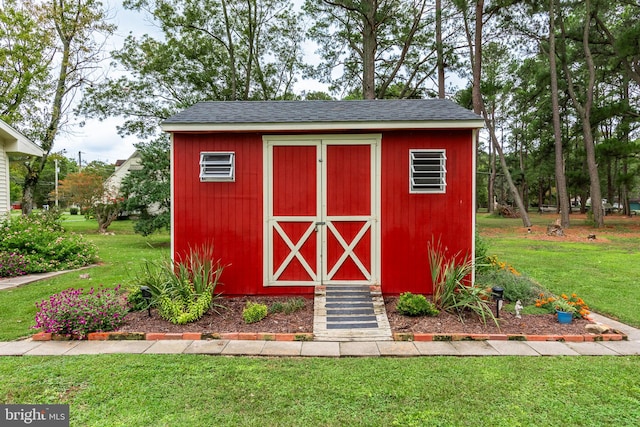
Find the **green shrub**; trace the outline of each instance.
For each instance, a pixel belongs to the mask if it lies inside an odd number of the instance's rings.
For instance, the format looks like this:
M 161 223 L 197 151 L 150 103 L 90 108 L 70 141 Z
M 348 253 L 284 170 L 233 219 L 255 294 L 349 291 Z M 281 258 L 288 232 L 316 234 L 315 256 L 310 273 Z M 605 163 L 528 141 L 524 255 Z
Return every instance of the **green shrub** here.
M 287 315 L 289 315 L 305 307 L 305 301 L 303 297 L 299 297 L 287 299 L 285 302 L 274 302 L 269 308 L 269 313 L 279 313 L 281 312 Z
M 70 210 L 69 211 L 70 215 L 78 215 L 79 209 L 76 207 L 72 207 L 68 209 Z
M 264 319 L 267 315 L 268 309 L 265 304 L 253 303 L 248 301 L 245 308 L 243 310 L 242 315 L 243 319 L 247 324 L 251 323 L 255 323 Z
M 522 275 L 517 275 L 506 269 L 490 269 L 476 273 L 476 283 L 488 287 L 501 286 L 504 290 L 504 299 L 513 302 L 520 300 L 524 306 L 534 304 L 537 297 L 542 291 L 540 286 L 529 278 Z
M 84 239 L 81 235 L 65 232 L 60 221 L 60 214 L 55 210 L 35 211 L 30 215 L 17 217 L 0 221 L 0 252 L 7 252 L 22 255 L 25 261 L 24 268 L 25 273 L 36 273 L 78 268 L 94 263 L 97 259 L 95 246 Z
M 401 314 L 408 316 L 437 316 L 439 313 L 434 304 L 427 300 L 425 296 L 420 294 L 413 294 L 409 292 L 405 292 L 400 295 L 395 309 Z
M 130 311 L 140 311 L 148 309 L 148 304 L 147 300 L 143 297 L 142 292 L 140 288 L 134 288 L 128 292 L 127 297 L 127 304 Z
M 489 269 L 488 254 L 489 245 L 480 235 L 476 229 L 475 236 L 475 262 L 476 272 L 483 271 Z

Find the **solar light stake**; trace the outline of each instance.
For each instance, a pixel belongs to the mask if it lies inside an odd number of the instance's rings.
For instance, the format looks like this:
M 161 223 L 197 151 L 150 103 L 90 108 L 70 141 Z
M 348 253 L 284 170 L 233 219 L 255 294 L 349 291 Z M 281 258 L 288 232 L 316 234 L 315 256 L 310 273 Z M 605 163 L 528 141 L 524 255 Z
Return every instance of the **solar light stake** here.
M 150 288 L 147 286 L 141 286 L 140 288 L 142 295 L 145 300 L 147 304 L 148 310 L 148 316 L 151 317 L 151 302 L 152 294 Z
M 496 318 L 500 318 L 500 311 L 503 301 L 504 288 L 498 286 L 494 286 L 492 289 L 492 293 L 493 297 L 496 302 Z

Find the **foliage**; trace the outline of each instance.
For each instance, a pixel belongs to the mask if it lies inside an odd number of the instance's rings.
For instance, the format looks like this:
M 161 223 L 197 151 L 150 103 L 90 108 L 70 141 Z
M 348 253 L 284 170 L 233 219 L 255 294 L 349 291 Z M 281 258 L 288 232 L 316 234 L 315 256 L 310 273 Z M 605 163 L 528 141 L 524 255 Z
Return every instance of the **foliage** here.
M 283 302 L 274 302 L 269 308 L 269 313 L 279 313 L 281 312 L 287 315 L 289 315 L 304 308 L 305 306 L 305 302 L 304 298 L 300 297 L 296 297 L 294 298 L 290 298 Z
M 435 16 L 424 0 L 411 2 L 383 1 L 343 2 L 306 0 L 303 7 L 308 16 L 314 17 L 307 35 L 318 44 L 322 62 L 311 70 L 313 76 L 330 85 L 330 90 L 343 94 L 351 94 L 353 98 L 370 99 L 424 97 L 425 91 L 424 81 L 432 77 L 436 59 L 436 48 L 433 25 Z M 452 49 L 447 40 L 445 48 L 450 66 L 455 62 L 450 53 Z M 336 75 L 335 69 L 341 69 L 341 74 Z
M 513 302 L 520 300 L 524 306 L 534 304 L 536 298 L 541 291 L 541 287 L 531 279 L 522 275 L 516 275 L 508 269 L 489 269 L 476 274 L 476 282 L 480 285 L 485 285 L 489 287 L 498 286 L 503 288 L 504 292 L 503 296 L 505 300 Z
M 425 296 L 421 294 L 413 294 L 410 292 L 405 292 L 400 295 L 395 309 L 400 313 L 407 316 L 437 316 L 439 313 L 434 304 L 427 300 Z
M 82 113 L 99 118 L 122 115 L 125 119 L 120 131 L 127 134 L 135 134 L 143 138 L 157 137 L 160 122 L 179 110 L 203 100 L 256 100 L 293 98 L 293 85 L 302 68 L 302 18 L 290 0 L 251 0 L 240 2 L 223 2 L 216 0 L 129 0 L 122 2 L 125 8 L 140 11 L 151 11 L 148 16 L 162 33 L 157 39 L 147 35 L 137 37 L 130 35 L 119 50 L 112 52 L 114 63 L 127 72 L 88 89 L 81 107 Z
M 170 225 L 170 173 L 169 142 L 167 137 L 161 137 L 149 143 L 139 143 L 136 147 L 140 155 L 140 169 L 133 170 L 123 179 L 121 191 L 126 200 L 124 201 L 123 208 L 127 211 L 138 214 L 139 218 L 134 225 L 136 232 L 146 236 L 161 230 L 168 230 Z
M 128 291 L 127 296 L 127 304 L 130 311 L 140 311 L 148 309 L 150 304 L 143 296 L 141 288 L 137 287 L 132 289 Z
M 17 217 L 0 221 L 0 252 L 7 252 L 21 255 L 26 262 L 24 269 L 24 273 L 34 273 L 77 268 L 88 265 L 96 261 L 96 248 L 79 234 L 64 232 L 59 217 L 59 212 L 52 210 L 48 211 L 35 211 L 29 215 Z
M 215 260 L 213 246 L 208 244 L 191 251 L 182 259 L 165 260 L 158 262 L 146 261 L 136 281 L 137 286 L 148 286 L 152 294 L 151 304 L 158 308 L 158 312 L 162 318 L 176 324 L 183 324 L 199 320 L 212 306 L 221 307 L 213 302 L 216 296 L 215 291 L 221 275 L 224 269 L 219 260 Z
M 102 197 L 104 191 L 103 184 L 104 180 L 99 174 L 91 172 L 84 171 L 82 172 L 68 174 L 65 179 L 59 181 L 59 196 L 61 200 L 71 204 L 79 205 L 81 211 L 85 211 L 93 205 L 98 199 Z
M 120 287 L 113 289 L 103 289 L 96 292 L 92 287 L 88 293 L 84 293 L 83 289 L 77 289 L 71 288 L 56 294 L 36 304 L 39 311 L 36 315 L 34 329 L 41 329 L 45 332 L 67 335 L 76 338 L 83 338 L 90 332 L 112 331 L 118 328 L 123 322 L 127 311 L 124 299 L 119 293 Z
M 486 240 L 482 238 L 477 229 L 475 232 L 475 268 L 476 272 L 481 271 L 488 269 L 489 265 L 488 256 L 489 246 Z
M 246 306 L 242 312 L 242 317 L 245 322 L 249 324 L 258 322 L 262 320 L 266 317 L 268 313 L 268 309 L 265 304 L 255 303 L 248 300 Z
M 440 309 L 457 315 L 462 322 L 464 312 L 474 312 L 486 323 L 486 317 L 490 317 L 497 325 L 497 321 L 487 301 L 490 297 L 490 293 L 486 291 L 483 287 L 467 283 L 468 277 L 473 271 L 473 263 L 467 258 L 461 263 L 457 263 L 458 254 L 448 257 L 446 248 L 442 248 L 441 241 L 436 242 L 430 242 L 428 246 L 429 263 L 433 287 L 432 302 Z
M 18 254 L 14 252 L 0 251 L 0 277 L 4 278 L 7 277 L 14 277 L 23 275 L 27 274 L 28 263 L 24 256 L 25 255 Z
M 546 309 L 549 312 L 561 311 L 574 313 L 574 317 L 588 318 L 590 313 L 588 305 L 574 292 L 570 297 L 564 294 L 559 297 L 552 295 L 545 295 L 545 293 L 540 293 L 539 297 L 536 301 L 535 306 Z

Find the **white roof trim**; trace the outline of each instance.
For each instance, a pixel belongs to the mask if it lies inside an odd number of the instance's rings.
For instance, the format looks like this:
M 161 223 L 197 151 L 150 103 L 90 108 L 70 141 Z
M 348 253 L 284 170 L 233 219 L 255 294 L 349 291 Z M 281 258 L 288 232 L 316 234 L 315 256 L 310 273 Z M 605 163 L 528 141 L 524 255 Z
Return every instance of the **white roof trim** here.
M 378 130 L 427 129 L 478 129 L 484 127 L 484 120 L 444 120 L 442 121 L 413 121 L 391 122 L 332 122 L 320 123 L 316 122 L 308 123 L 167 123 L 161 125 L 162 130 L 168 132 L 210 132 L 239 131 L 313 131 Z
M 37 156 L 43 156 L 44 152 L 40 147 L 4 121 L 0 120 L 0 142 L 4 142 L 4 151 L 9 152 L 14 152 Z

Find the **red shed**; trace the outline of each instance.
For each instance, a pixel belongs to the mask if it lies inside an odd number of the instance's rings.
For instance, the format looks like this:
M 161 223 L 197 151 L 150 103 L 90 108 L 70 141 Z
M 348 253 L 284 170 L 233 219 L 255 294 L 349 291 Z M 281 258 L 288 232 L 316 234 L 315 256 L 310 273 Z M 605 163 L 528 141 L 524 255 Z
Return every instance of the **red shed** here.
M 305 101 L 201 102 L 164 121 L 161 128 L 171 133 L 172 195 L 172 254 L 176 257 L 206 242 L 213 242 L 218 255 L 229 267 L 224 271 L 222 292 L 227 295 L 286 294 L 311 294 L 315 285 L 329 284 L 380 285 L 384 293 L 397 294 L 405 291 L 430 293 L 432 289 L 428 264 L 427 243 L 439 239 L 451 252 L 474 253 L 475 192 L 475 156 L 477 132 L 484 125 L 480 117 L 448 100 L 364 100 L 356 101 Z

